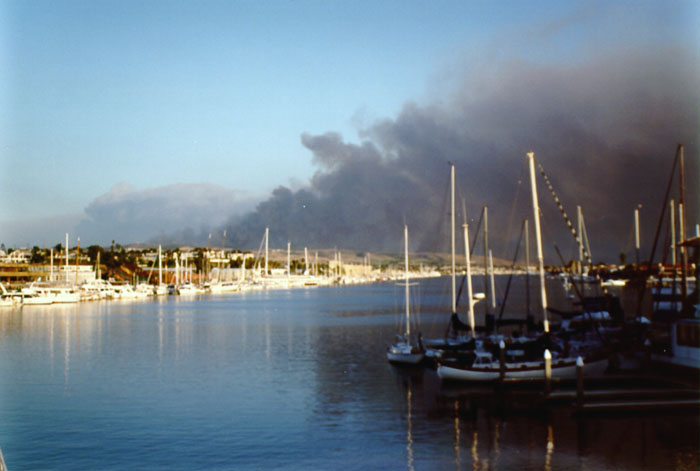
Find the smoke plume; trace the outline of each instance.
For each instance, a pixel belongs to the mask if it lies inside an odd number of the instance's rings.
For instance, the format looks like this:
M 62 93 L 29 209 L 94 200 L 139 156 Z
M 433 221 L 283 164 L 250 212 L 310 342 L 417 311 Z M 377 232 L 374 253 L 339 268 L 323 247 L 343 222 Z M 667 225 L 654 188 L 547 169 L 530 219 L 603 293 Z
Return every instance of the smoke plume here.
M 698 161 L 697 132 L 700 97 L 698 58 L 675 48 L 600 57 L 579 65 L 545 66 L 515 60 L 466 74 L 444 104 L 407 104 L 395 118 L 377 122 L 359 132 L 360 143 L 347 142 L 335 132 L 300 136 L 318 168 L 307 187 L 294 191 L 281 185 L 252 212 L 229 219 L 225 225 L 233 246 L 257 248 L 266 226 L 270 228 L 272 246 L 285 247 L 288 240 L 295 246 L 351 249 L 361 251 L 400 251 L 402 225 L 408 223 L 412 250 L 437 251 L 446 249 L 445 228 L 449 209 L 446 202 L 450 161 L 456 166 L 458 192 L 457 215 L 461 226 L 464 207 L 473 227 L 483 205 L 489 206 L 489 236 L 498 256 L 509 259 L 522 217 L 531 217 L 529 180 L 524 168 L 526 151 L 534 151 L 572 219 L 578 205 L 582 206 L 594 260 L 618 261 L 618 253 L 631 250 L 634 208 L 642 204 L 643 246 L 650 247 L 677 144 L 685 144 L 686 199 L 689 228 L 698 221 Z M 573 240 L 543 183 L 539 187 L 545 237 L 565 248 L 573 247 Z

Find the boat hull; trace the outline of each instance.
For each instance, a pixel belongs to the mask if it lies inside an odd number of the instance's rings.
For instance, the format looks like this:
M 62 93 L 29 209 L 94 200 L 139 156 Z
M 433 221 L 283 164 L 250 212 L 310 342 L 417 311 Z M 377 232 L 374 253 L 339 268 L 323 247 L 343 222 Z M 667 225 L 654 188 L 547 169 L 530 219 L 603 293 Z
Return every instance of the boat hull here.
M 420 363 L 424 360 L 425 356 L 423 352 L 415 353 L 393 353 L 388 350 L 387 355 L 388 361 L 395 364 L 401 364 L 416 365 Z
M 500 380 L 500 370 L 498 364 L 490 367 L 463 367 L 444 365 L 439 365 L 437 371 L 438 376 L 443 380 L 475 382 L 484 382 Z M 518 364 L 507 364 L 504 373 L 504 378 L 510 380 L 533 381 L 545 381 L 545 376 L 544 362 Z M 551 368 L 551 377 L 557 379 L 574 379 L 577 375 L 576 360 L 568 359 L 557 362 L 553 362 Z M 608 359 L 601 359 L 584 364 L 583 376 L 601 376 L 608 367 Z
M 387 348 L 387 358 L 389 362 L 397 364 L 415 365 L 421 363 L 425 358 L 425 352 L 420 348 L 404 341 L 401 341 Z

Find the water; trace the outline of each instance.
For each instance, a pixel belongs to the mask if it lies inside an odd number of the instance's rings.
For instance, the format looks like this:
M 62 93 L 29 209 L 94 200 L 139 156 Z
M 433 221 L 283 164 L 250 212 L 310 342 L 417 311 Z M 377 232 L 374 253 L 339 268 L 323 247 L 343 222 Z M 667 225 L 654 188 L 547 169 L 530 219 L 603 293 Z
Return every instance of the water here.
M 698 419 L 695 415 L 655 415 L 573 419 L 568 412 L 499 414 L 455 399 L 460 393 L 441 386 L 433 371 L 413 372 L 394 368 L 385 361 L 385 348 L 393 339 L 401 309 L 402 288 L 387 284 L 240 293 L 184 299 L 171 297 L 134 302 L 101 302 L 0 311 L 0 446 L 10 470 L 267 469 L 404 469 L 429 470 L 456 469 L 698 469 Z M 449 303 L 444 280 L 429 280 L 416 290 L 425 335 L 443 333 L 447 316 L 444 307 Z

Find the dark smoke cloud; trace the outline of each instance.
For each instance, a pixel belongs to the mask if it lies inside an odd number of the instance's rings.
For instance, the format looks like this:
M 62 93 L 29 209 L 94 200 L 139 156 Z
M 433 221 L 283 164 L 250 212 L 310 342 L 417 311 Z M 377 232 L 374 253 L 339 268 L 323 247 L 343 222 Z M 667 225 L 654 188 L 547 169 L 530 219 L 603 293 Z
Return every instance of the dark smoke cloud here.
M 532 150 L 543 165 L 571 217 L 575 216 L 575 205 L 582 205 L 594 259 L 617 261 L 619 252 L 631 252 L 633 209 L 642 203 L 643 237 L 647 250 L 650 246 L 677 143 L 685 143 L 688 219 L 690 228 L 698 221 L 698 131 L 700 95 L 698 57 L 677 48 L 606 56 L 579 65 L 545 66 L 519 61 L 492 65 L 466 75 L 445 105 L 406 105 L 396 118 L 384 120 L 360 131 L 360 144 L 346 142 L 339 134 L 301 135 L 302 144 L 310 150 L 318 170 L 307 187 L 294 191 L 281 186 L 251 213 L 229 219 L 226 225 L 231 243 L 241 247 L 257 248 L 266 226 L 271 228 L 271 244 L 282 248 L 289 239 L 294 246 L 337 247 L 362 251 L 400 251 L 402 224 L 408 223 L 413 250 L 444 250 L 449 162 L 455 162 L 460 193 L 459 215 L 463 197 L 470 219 L 477 219 L 483 205 L 489 205 L 490 237 L 499 257 L 510 258 L 520 219 L 531 216 L 528 175 L 523 173 L 526 152 Z M 545 236 L 570 250 L 572 241 L 543 183 L 538 190 L 544 216 Z M 518 191 L 519 177 L 525 177 Z

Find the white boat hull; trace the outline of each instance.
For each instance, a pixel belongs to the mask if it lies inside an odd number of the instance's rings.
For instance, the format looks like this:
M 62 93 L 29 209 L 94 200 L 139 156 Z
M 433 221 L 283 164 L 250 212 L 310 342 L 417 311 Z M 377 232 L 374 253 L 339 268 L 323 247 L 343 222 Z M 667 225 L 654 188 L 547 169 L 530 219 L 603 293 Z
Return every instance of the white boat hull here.
M 425 352 L 421 349 L 412 345 L 409 342 L 401 341 L 387 348 L 387 358 L 390 363 L 417 365 L 425 359 Z
M 8 298 L 0 298 L 0 308 L 7 307 L 13 307 L 16 305 L 15 304 L 12 299 Z
M 488 367 L 455 367 L 444 365 L 438 366 L 437 373 L 442 380 L 477 382 L 497 381 L 500 377 L 500 371 L 498 363 Z M 544 362 L 529 362 L 520 364 L 506 364 L 504 379 L 515 379 L 525 381 L 541 381 L 545 380 Z M 577 375 L 576 361 L 571 359 L 552 361 L 551 372 L 551 377 L 558 379 L 574 379 Z M 607 368 L 609 360 L 603 359 L 585 363 L 583 374 L 588 377 L 601 376 Z

